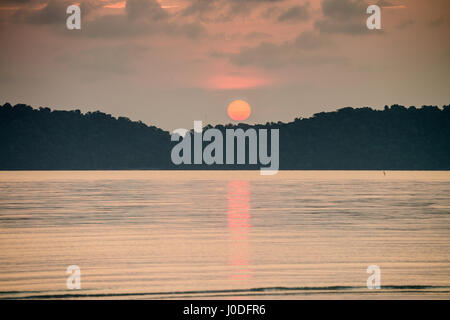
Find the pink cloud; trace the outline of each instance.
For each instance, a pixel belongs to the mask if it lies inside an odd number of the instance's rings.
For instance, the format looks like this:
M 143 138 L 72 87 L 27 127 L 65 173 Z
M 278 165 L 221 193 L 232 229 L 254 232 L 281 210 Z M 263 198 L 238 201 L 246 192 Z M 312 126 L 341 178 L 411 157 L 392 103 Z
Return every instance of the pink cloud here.
M 223 75 L 220 75 L 209 78 L 206 82 L 206 88 L 216 90 L 248 89 L 267 86 L 273 83 L 273 80 L 264 77 L 258 76 L 245 76 Z

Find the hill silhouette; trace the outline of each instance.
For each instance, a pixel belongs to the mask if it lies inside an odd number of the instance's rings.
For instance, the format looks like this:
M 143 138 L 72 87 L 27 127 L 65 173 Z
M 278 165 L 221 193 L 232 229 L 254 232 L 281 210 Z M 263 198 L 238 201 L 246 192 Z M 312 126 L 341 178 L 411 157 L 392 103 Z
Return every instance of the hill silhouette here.
M 228 128 L 252 128 L 280 129 L 280 169 L 355 170 L 450 170 L 450 105 L 439 108 L 435 106 L 409 107 L 394 105 L 383 110 L 374 110 L 370 108 L 343 108 L 333 112 L 320 112 L 309 118 L 298 118 L 288 123 L 277 122 L 251 126 L 246 124 L 232 125 L 218 125 L 214 127 L 224 132 Z M 260 165 L 211 166 L 205 165 L 186 165 L 176 166 L 171 163 L 170 152 L 174 142 L 170 142 L 170 132 L 122 117 L 117 118 L 101 112 L 59 111 L 46 108 L 35 109 L 23 104 L 12 106 L 7 103 L 0 107 L 0 170 L 63 170 L 132 169 L 259 169 Z

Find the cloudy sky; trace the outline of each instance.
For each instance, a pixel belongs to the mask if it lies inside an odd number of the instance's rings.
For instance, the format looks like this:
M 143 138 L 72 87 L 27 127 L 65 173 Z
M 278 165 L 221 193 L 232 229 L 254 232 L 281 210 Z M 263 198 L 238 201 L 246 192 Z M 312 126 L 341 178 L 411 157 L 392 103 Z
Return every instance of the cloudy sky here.
M 0 103 L 26 103 L 34 107 L 47 106 L 54 109 L 100 110 L 118 116 L 125 116 L 167 129 L 182 127 L 191 128 L 195 119 L 214 124 L 231 122 L 226 113 L 227 104 L 236 99 L 244 99 L 252 105 L 253 113 L 247 122 L 285 121 L 347 106 L 380 108 L 394 103 L 417 106 L 450 104 L 450 1 L 446 0 L 199 0 L 84 0 L 77 1 L 52 0 L 0 0 Z M 382 8 L 382 30 L 367 30 L 366 25 L 368 4 L 379 4 Z M 81 30 L 66 30 L 66 7 L 77 2 L 81 8 Z

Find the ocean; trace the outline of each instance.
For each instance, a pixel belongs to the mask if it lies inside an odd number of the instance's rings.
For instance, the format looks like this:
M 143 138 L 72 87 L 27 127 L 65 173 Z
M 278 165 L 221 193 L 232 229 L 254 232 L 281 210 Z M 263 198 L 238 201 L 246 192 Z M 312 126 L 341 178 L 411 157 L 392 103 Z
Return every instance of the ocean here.
M 66 298 L 77 299 L 436 299 L 450 299 L 450 171 L 281 171 L 275 176 L 260 176 L 259 171 L 2 171 L 0 175 L 0 299 Z M 78 266 L 80 273 L 80 288 L 68 289 L 68 266 Z M 380 289 L 369 289 L 367 282 L 371 274 L 366 271 L 371 265 L 379 269 Z

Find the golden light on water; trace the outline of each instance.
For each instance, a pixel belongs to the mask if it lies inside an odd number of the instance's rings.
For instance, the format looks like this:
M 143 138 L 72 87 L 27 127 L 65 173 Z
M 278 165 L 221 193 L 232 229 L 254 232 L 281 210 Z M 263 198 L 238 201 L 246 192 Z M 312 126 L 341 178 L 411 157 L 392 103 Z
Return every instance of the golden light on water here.
M 232 273 L 229 278 L 233 280 L 243 281 L 252 277 L 252 274 L 250 270 L 249 253 L 249 235 L 251 226 L 250 221 L 251 216 L 250 211 L 250 185 L 249 181 L 241 180 L 230 180 L 228 183 L 228 191 L 227 195 L 228 205 L 227 219 L 228 221 L 228 229 L 230 236 L 229 242 L 230 244 L 230 256 L 229 256 Z

